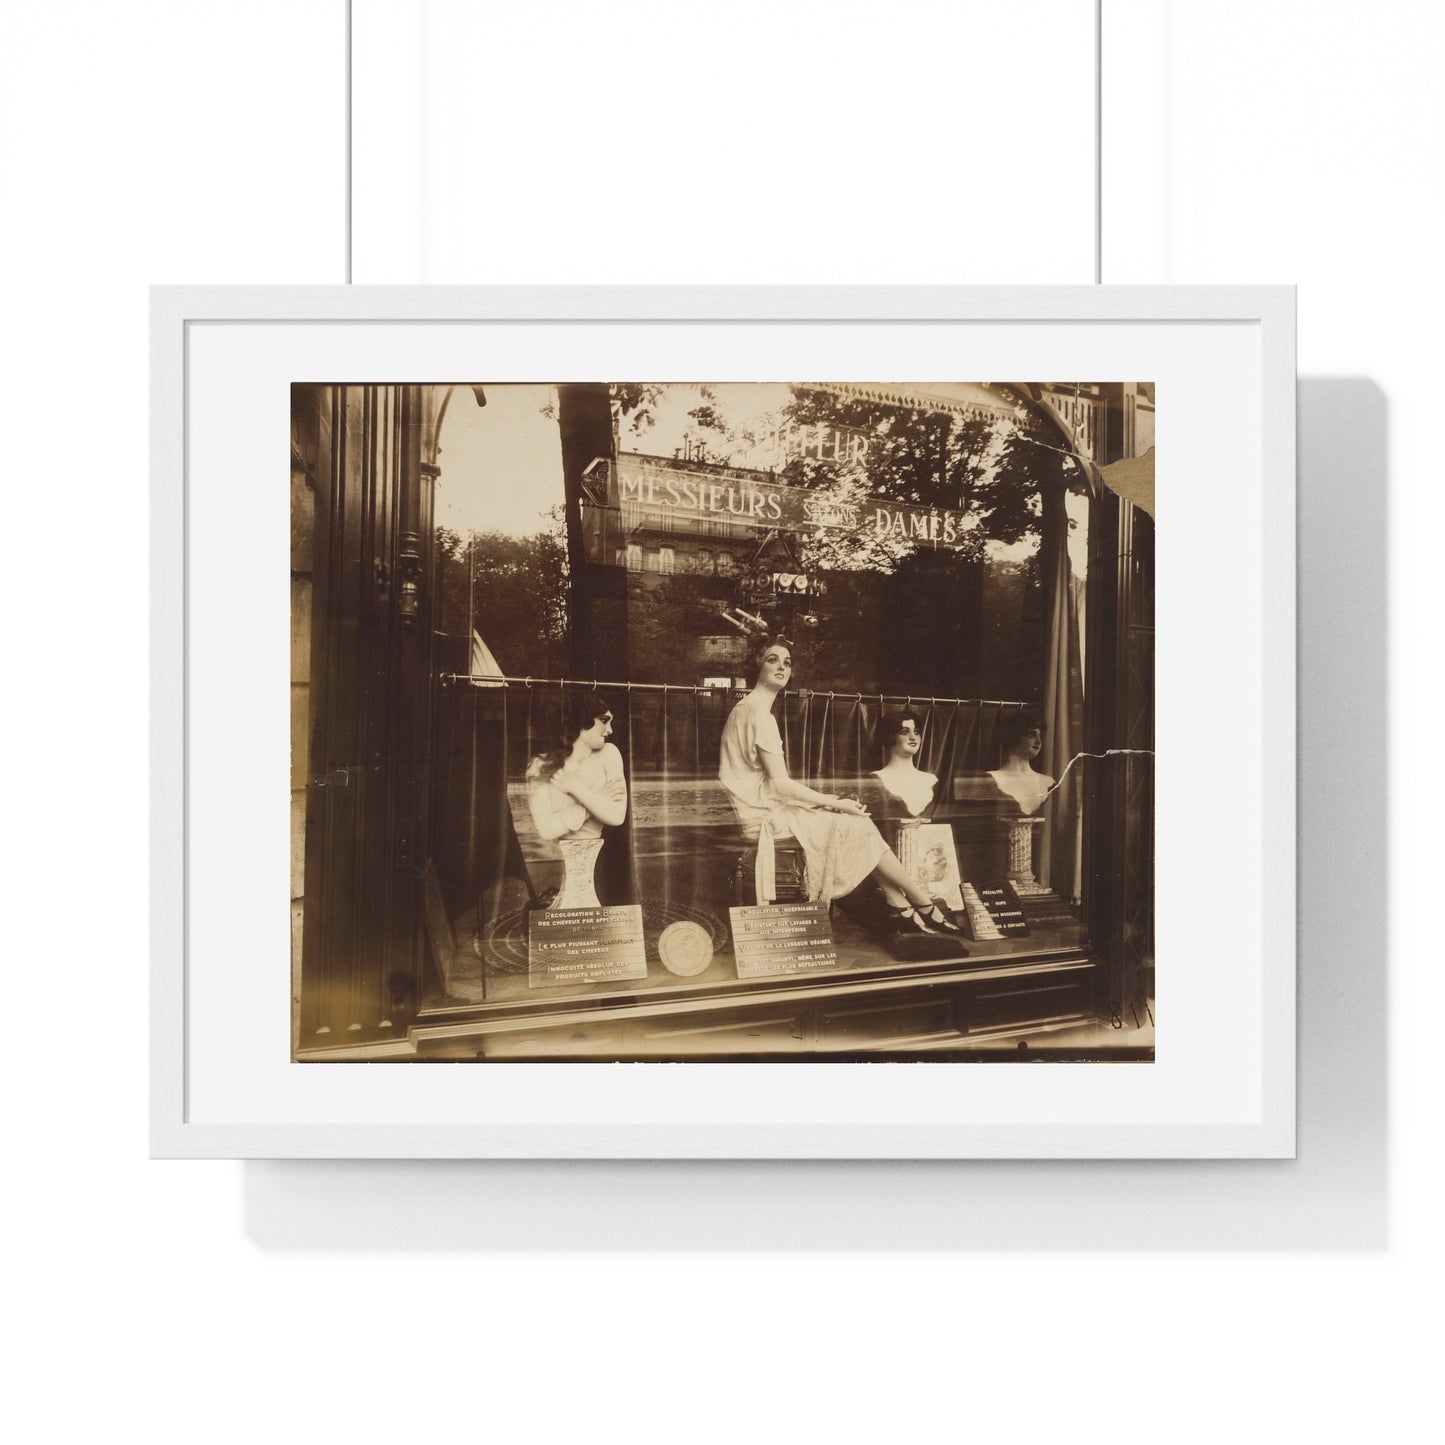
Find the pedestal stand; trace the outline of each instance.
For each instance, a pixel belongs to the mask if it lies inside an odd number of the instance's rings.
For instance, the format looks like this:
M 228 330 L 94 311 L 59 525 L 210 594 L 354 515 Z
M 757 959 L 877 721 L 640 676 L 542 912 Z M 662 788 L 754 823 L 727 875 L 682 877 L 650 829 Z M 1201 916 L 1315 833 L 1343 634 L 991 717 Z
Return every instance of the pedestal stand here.
M 1038 881 L 1033 872 L 1033 859 L 1035 830 L 1045 822 L 1042 816 L 1004 819 L 1008 832 L 1009 864 L 1008 881 L 1020 897 L 1047 894 L 1050 890 Z
M 557 896 L 549 906 L 549 910 L 560 909 L 595 908 L 601 906 L 595 889 L 594 870 L 603 842 L 601 837 L 573 837 L 559 839 L 559 847 L 565 870 L 562 886 Z

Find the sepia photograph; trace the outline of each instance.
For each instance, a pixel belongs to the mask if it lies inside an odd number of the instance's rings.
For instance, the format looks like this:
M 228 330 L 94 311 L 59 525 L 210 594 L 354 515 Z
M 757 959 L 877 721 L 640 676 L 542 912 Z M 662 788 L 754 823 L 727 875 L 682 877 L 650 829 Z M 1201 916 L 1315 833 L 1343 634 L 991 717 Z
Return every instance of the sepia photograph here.
M 936 382 L 482 382 L 293 384 L 291 391 L 292 1047 L 297 1062 L 768 1061 L 1148 1062 L 1154 1060 L 1154 383 L 1147 381 Z

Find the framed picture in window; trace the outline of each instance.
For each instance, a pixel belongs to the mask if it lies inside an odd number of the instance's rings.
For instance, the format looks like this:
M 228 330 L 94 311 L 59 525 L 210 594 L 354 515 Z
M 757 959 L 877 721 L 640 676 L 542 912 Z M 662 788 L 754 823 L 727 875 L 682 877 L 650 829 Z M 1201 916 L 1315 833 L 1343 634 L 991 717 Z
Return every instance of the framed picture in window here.
M 161 1155 L 744 1156 L 1277 1155 L 1293 1152 L 1293 293 L 1283 289 L 158 290 L 154 298 L 156 740 L 153 1148 Z

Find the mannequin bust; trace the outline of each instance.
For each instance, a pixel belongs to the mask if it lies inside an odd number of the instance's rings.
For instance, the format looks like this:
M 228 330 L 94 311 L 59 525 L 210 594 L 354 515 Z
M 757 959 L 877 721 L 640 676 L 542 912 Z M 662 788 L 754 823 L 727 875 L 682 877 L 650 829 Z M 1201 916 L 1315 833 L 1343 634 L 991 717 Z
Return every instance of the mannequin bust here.
M 1036 813 L 1055 784 L 1053 777 L 1035 770 L 1031 765 L 1042 749 L 1043 730 L 1041 726 L 1023 714 L 1016 714 L 1005 720 L 1000 729 L 1000 739 L 1004 756 L 1001 766 L 989 774 L 1001 790 L 1015 801 L 1025 816 Z
M 910 817 L 917 818 L 929 810 L 933 804 L 938 781 L 936 776 L 917 767 L 916 761 L 921 749 L 920 719 L 909 709 L 900 713 L 884 715 L 879 724 L 879 742 L 885 757 L 884 765 L 873 773 L 886 791 L 901 803 Z
M 1009 881 L 1019 895 L 1036 895 L 1048 891 L 1033 874 L 1034 834 L 1044 821 L 1038 813 L 1056 782 L 1051 776 L 1034 770 L 1032 763 L 1042 749 L 1043 727 L 1025 713 L 1017 713 L 1007 718 L 1000 727 L 1000 741 L 1004 762 L 989 775 L 1001 791 L 1015 802 L 1023 816 L 1006 819 L 1009 853 Z

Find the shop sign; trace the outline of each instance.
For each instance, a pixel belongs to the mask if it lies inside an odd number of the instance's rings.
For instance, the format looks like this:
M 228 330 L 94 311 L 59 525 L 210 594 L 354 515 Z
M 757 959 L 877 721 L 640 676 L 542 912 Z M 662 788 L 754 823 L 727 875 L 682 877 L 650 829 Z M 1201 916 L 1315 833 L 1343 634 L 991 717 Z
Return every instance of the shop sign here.
M 729 908 L 738 978 L 751 978 L 835 969 L 840 965 L 831 930 L 828 904 L 820 902 Z
M 653 512 L 652 522 L 686 531 L 689 521 L 710 521 L 768 529 L 799 531 L 826 529 L 866 535 L 881 540 L 915 542 L 947 546 L 960 545 L 967 532 L 967 513 L 951 509 L 929 508 L 882 498 L 838 498 L 808 488 L 790 487 L 762 480 L 720 476 L 622 458 L 616 472 L 614 505 Z
M 1019 898 L 1011 884 L 1003 883 L 976 885 L 975 891 L 987 912 L 990 921 L 999 934 L 1006 938 L 1027 936 L 1031 933 Z
M 643 939 L 642 911 L 638 904 L 595 908 L 535 910 L 530 914 L 528 924 L 529 987 L 589 984 L 618 979 L 639 979 L 648 976 Z

